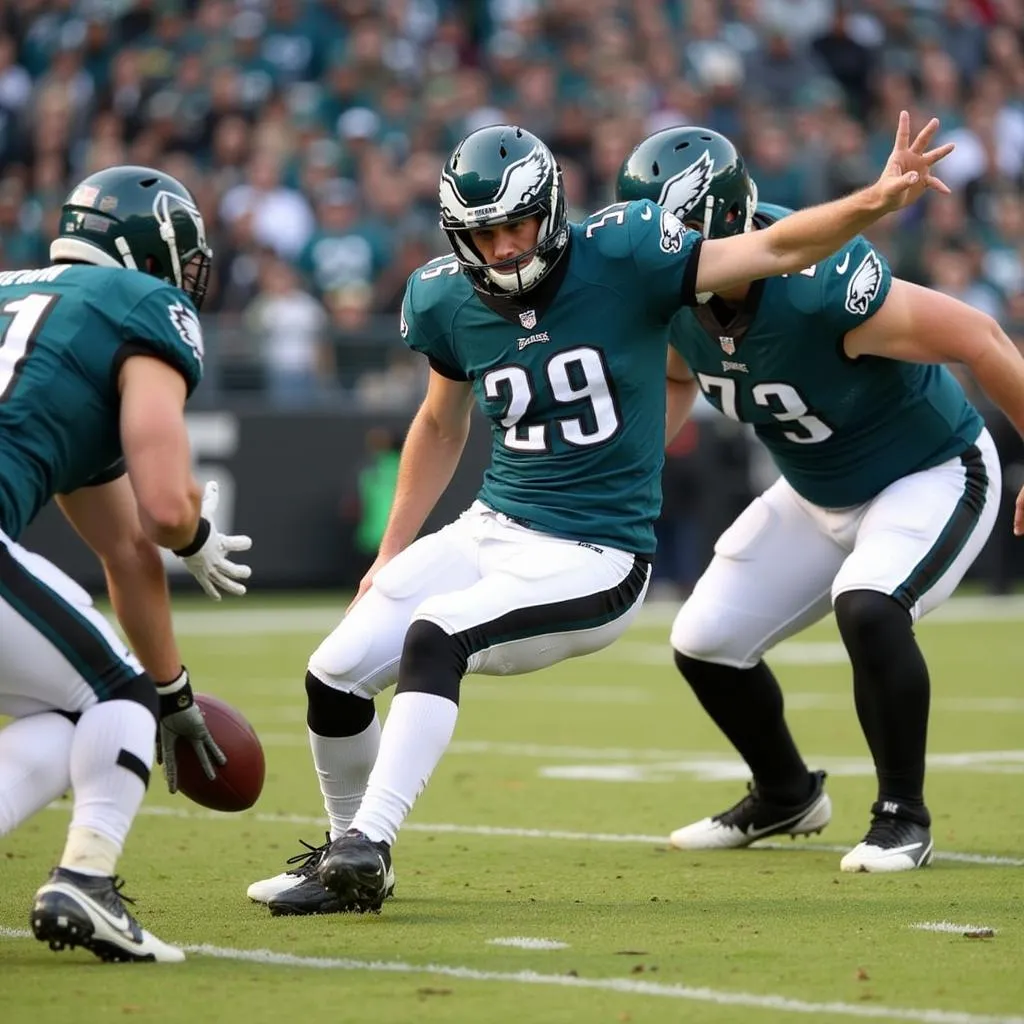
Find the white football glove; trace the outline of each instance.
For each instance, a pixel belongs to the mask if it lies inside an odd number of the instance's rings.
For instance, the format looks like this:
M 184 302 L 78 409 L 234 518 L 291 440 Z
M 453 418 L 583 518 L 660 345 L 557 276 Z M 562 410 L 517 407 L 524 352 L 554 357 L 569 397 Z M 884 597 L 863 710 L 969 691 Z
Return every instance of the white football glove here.
M 209 780 L 216 778 L 216 765 L 221 767 L 228 760 L 211 736 L 200 707 L 195 703 L 187 671 L 183 666 L 180 675 L 169 683 L 157 686 L 160 704 L 156 752 L 157 763 L 163 765 L 169 792 L 173 794 L 177 792 L 177 767 L 175 741 L 181 737 L 191 744 L 203 770 Z
M 233 553 L 250 550 L 252 543 L 251 538 L 245 535 L 224 535 L 219 532 L 213 519 L 219 500 L 219 487 L 214 480 L 206 484 L 202 501 L 200 525 L 193 543 L 186 548 L 174 551 L 209 596 L 215 600 L 221 600 L 221 592 L 239 596 L 246 594 L 246 587 L 241 581 L 249 579 L 252 569 L 247 565 L 235 563 L 228 556 Z

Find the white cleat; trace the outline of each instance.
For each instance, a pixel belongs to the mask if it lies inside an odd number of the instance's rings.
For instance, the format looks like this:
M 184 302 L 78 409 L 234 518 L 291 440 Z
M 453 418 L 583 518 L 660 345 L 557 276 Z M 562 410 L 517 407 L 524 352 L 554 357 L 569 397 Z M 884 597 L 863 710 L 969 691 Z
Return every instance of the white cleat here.
M 125 907 L 120 891 L 120 883 L 110 876 L 90 876 L 59 867 L 54 869 L 48 881 L 37 891 L 30 921 L 35 937 L 56 951 L 82 946 L 104 961 L 123 962 L 141 961 L 173 963 L 185 961 L 184 951 L 162 941 L 141 927 Z
M 873 808 L 874 815 L 871 827 L 863 840 L 840 860 L 840 869 L 845 872 L 887 873 L 912 870 L 925 867 L 931 862 L 933 853 L 933 842 L 929 829 L 918 822 L 888 814 L 879 814 L 877 803 Z
M 814 785 L 811 794 L 805 802 L 796 806 L 786 806 L 770 803 L 762 797 L 754 783 L 748 783 L 748 794 L 733 807 L 717 815 L 703 819 L 673 831 L 669 838 L 670 846 L 685 850 L 705 850 L 743 848 L 760 839 L 775 835 L 786 834 L 793 836 L 820 833 L 831 819 L 831 800 L 824 790 L 825 771 L 811 772 Z

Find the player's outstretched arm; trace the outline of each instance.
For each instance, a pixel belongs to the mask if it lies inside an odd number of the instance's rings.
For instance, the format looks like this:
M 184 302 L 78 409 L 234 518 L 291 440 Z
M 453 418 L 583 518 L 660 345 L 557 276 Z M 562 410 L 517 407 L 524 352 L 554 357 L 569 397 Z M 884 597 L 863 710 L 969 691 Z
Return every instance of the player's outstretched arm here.
M 192 744 L 209 778 L 215 777 L 215 767 L 227 761 L 210 735 L 199 707 L 194 703 L 188 674 L 182 663 L 174 634 L 166 577 L 160 552 L 142 529 L 136 497 L 126 474 L 108 483 L 81 488 L 70 494 L 57 496 L 58 505 L 69 522 L 98 556 L 104 568 L 110 600 L 131 647 L 157 689 L 160 701 L 157 759 L 163 764 L 170 793 L 177 789 L 174 741 L 180 736 Z
M 472 393 L 469 382 L 451 380 L 431 369 L 429 377 L 427 393 L 409 428 L 401 453 L 395 493 L 377 558 L 360 583 L 359 589 L 349 608 L 368 590 L 377 571 L 414 540 L 440 497 L 448 486 L 460 459 L 469 433 Z
M 880 177 L 874 184 L 836 201 L 796 212 L 765 229 L 727 238 L 706 240 L 701 248 L 696 279 L 696 292 L 701 293 L 714 292 L 758 279 L 801 270 L 825 258 L 880 218 L 915 201 L 929 189 L 948 195 L 949 188 L 932 173 L 933 166 L 954 148 L 952 142 L 932 149 L 928 147 L 939 127 L 939 120 L 932 118 L 911 143 L 909 113 L 902 111 L 900 117 L 893 150 Z
M 1019 432 L 1024 436 L 1024 359 L 1016 346 L 992 317 L 950 296 L 895 278 L 885 302 L 872 317 L 846 335 L 843 348 L 850 357 L 872 355 L 918 363 L 960 363 L 968 368 L 981 388 L 1011 421 Z M 1024 536 L 1024 492 L 1023 488 L 1016 500 L 1014 534 Z
M 56 500 L 66 518 L 101 561 L 112 606 L 134 652 L 151 678 L 157 681 L 173 680 L 182 670 L 180 656 L 173 632 L 166 576 L 158 548 L 144 533 L 139 517 L 136 499 L 127 475 L 107 483 L 81 488 L 70 494 L 58 495 Z
M 154 543 L 175 552 L 211 598 L 219 601 L 222 592 L 241 596 L 247 591 L 243 581 L 250 577 L 250 567 L 231 561 L 232 554 L 250 549 L 252 541 L 245 535 L 232 536 L 219 533 L 213 518 L 219 499 L 216 482 L 208 483 L 201 497 L 191 470 L 191 455 L 183 411 L 186 394 L 186 382 L 174 368 L 158 359 L 140 355 L 127 358 L 120 371 L 121 414 L 120 423 L 121 441 L 144 532 Z

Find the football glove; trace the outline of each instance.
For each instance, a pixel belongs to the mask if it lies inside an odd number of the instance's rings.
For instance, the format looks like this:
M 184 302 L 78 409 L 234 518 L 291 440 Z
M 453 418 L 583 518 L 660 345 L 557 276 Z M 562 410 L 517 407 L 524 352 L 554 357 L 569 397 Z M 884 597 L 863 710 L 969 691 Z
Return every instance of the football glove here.
M 238 596 L 246 594 L 246 586 L 241 582 L 251 576 L 251 567 L 230 561 L 229 554 L 250 550 L 253 543 L 247 535 L 224 535 L 219 532 L 212 517 L 219 503 L 219 489 L 215 480 L 206 483 L 201 508 L 201 517 L 195 538 L 189 546 L 174 551 L 209 596 L 215 600 L 221 600 L 221 591 Z
M 160 703 L 156 753 L 157 763 L 163 766 L 169 791 L 173 794 L 177 791 L 177 765 L 174 745 L 179 737 L 190 743 L 206 776 L 211 780 L 216 777 L 215 761 L 218 766 L 226 764 L 227 758 L 211 736 L 200 707 L 195 704 L 187 670 L 183 666 L 180 675 L 169 683 L 156 685 Z

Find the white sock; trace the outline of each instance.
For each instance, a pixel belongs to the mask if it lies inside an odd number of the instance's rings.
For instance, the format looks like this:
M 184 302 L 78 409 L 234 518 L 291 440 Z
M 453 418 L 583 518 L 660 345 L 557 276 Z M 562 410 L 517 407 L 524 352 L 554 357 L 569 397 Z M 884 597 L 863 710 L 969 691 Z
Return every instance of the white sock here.
M 60 866 L 76 870 L 85 869 L 112 875 L 133 820 L 144 797 L 146 785 L 136 769 L 148 772 L 153 763 L 156 722 L 150 711 L 133 700 L 114 700 L 97 704 L 83 713 L 75 729 L 71 746 L 70 771 L 74 803 L 68 846 Z
M 53 712 L 45 712 L 14 720 L 0 731 L 0 836 L 8 833 L 70 788 L 69 753 L 75 726 L 67 717 Z
M 364 798 L 351 824 L 374 842 L 383 841 L 393 845 L 398 830 L 440 760 L 452 737 L 458 714 L 458 706 L 447 698 L 420 692 L 403 692 L 394 696 L 381 736 L 379 753 L 369 777 Z
M 323 737 L 308 729 L 310 745 L 327 815 L 330 821 L 330 834 L 332 839 L 339 837 L 349 828 L 366 790 L 367 779 L 376 759 L 380 743 L 381 727 L 379 717 L 375 714 L 372 722 L 363 732 L 351 737 Z

